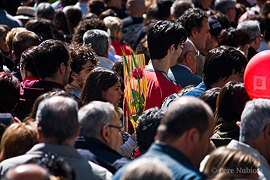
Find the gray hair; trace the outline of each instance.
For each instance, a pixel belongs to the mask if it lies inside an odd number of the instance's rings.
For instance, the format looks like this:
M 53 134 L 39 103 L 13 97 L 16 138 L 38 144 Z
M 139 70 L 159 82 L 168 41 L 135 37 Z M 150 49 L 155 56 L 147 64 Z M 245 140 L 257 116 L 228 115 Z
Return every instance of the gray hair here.
M 129 179 L 138 180 L 143 180 L 147 179 L 156 180 L 174 180 L 173 174 L 171 170 L 166 166 L 166 164 L 157 158 L 141 158 L 132 162 L 128 165 L 120 178 L 120 180 L 131 180 Z
M 81 130 L 80 135 L 86 137 L 93 137 L 95 138 L 99 136 L 104 125 L 112 123 L 114 114 L 114 107 L 111 103 L 107 102 L 96 101 L 92 101 L 79 110 L 78 115 L 79 121 L 81 124 Z
M 73 138 L 77 135 L 78 127 L 78 119 L 77 114 L 78 110 L 78 106 L 77 102 L 73 99 L 68 97 L 56 96 L 55 96 L 45 99 L 39 104 L 36 116 L 36 120 L 38 123 L 38 127 L 41 131 L 45 139 L 46 138 L 53 138 L 57 140 L 58 144 L 60 144 L 66 140 Z
M 94 30 L 89 30 L 84 33 L 83 38 L 83 44 L 90 44 L 91 42 L 93 50 L 95 51 L 98 56 L 105 56 L 107 54 L 109 45 L 109 37 L 108 33 L 102 30 L 96 29 L 92 29 Z
M 237 29 L 239 29 L 243 30 L 249 34 L 250 38 L 250 43 L 254 41 L 258 35 L 259 37 L 261 33 L 260 29 L 260 25 L 258 21 L 256 20 L 247 20 L 245 21 L 244 21 L 238 24 Z
M 184 13 L 184 11 L 190 8 L 194 8 L 194 5 L 192 1 L 190 0 L 175 0 L 170 9 L 170 11 L 174 18 L 177 19 Z
M 215 8 L 215 10 L 217 10 L 224 14 L 226 14 L 227 10 L 230 8 L 231 8 L 235 7 L 236 1 L 237 0 L 215 0 L 214 6 Z
M 257 140 L 267 125 L 270 124 L 270 100 L 266 99 L 254 99 L 254 100 L 247 102 L 241 116 L 241 120 L 240 135 L 239 140 L 242 142 L 246 142 L 250 141 Z
M 186 56 L 188 52 L 191 52 L 195 50 L 193 49 L 197 50 L 196 49 L 192 41 L 191 40 L 187 38 L 188 39 L 184 42 L 182 52 L 178 59 L 178 62 L 181 63 L 182 63 Z

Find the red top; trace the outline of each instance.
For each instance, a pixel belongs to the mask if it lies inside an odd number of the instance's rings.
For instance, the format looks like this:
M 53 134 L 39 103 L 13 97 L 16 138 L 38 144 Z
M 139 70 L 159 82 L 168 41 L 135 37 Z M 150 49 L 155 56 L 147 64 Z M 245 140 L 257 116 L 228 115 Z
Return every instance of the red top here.
M 178 93 L 181 89 L 182 91 L 182 87 L 177 85 L 167 76 L 165 72 L 157 71 L 151 69 L 147 69 L 146 72 L 147 84 L 148 90 L 146 100 L 146 110 L 153 107 L 158 107 L 160 108 L 162 103 L 165 98 L 174 93 Z
M 123 56 L 122 49 L 124 50 L 126 55 L 131 55 L 130 51 L 133 50 L 128 46 L 119 42 L 113 41 L 112 40 L 112 45 L 114 48 L 117 55 L 122 56 Z

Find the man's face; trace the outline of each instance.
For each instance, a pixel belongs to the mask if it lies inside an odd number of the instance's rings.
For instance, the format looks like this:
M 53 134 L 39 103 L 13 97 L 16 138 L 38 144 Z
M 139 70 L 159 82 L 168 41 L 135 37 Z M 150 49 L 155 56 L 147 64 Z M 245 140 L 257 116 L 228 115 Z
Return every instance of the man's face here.
M 206 44 L 207 39 L 210 39 L 211 38 L 210 31 L 209 33 L 210 29 L 210 28 L 208 20 L 205 17 L 202 22 L 202 27 L 200 31 L 196 31 L 196 33 L 194 35 L 194 42 L 193 42 L 197 49 L 204 49 Z
M 109 132 L 110 130 L 109 135 L 109 137 L 110 141 L 108 145 L 109 145 L 109 147 L 116 151 L 118 151 L 121 144 L 122 137 L 122 133 L 120 129 L 114 127 L 110 127 Z M 120 124 L 119 119 L 118 121 L 117 115 L 115 111 L 113 111 L 114 114 L 112 123 L 110 125 L 116 126 L 117 127 L 121 127 Z
M 79 73 L 75 74 L 75 78 L 77 78 L 73 80 L 77 81 L 78 85 L 82 88 L 84 84 L 85 80 L 90 72 L 95 68 L 95 65 L 93 64 L 92 63 L 89 59 L 86 63 L 87 64 L 82 65 L 82 69 Z

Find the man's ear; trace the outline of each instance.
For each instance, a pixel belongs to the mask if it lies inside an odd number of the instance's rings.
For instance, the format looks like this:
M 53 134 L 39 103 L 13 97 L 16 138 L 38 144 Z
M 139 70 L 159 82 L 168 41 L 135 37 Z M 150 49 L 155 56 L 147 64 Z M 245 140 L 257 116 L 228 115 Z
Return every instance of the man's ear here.
M 190 64 L 191 58 L 191 52 L 187 52 L 185 59 L 185 61 L 189 64 Z
M 192 147 L 193 147 L 193 145 L 198 143 L 200 140 L 200 134 L 197 128 L 191 128 L 191 129 L 187 131 L 187 135 L 186 138 L 188 139 L 186 139 L 189 146 Z
M 263 134 L 264 132 L 265 137 L 268 142 L 270 142 L 270 124 L 268 124 L 265 128 Z
M 168 52 L 172 53 L 175 49 L 175 45 L 173 44 L 169 47 Z
M 60 64 L 60 66 L 59 70 L 61 74 L 65 74 L 66 68 L 67 68 L 63 62 Z
M 191 31 L 191 36 L 195 37 L 198 32 L 197 28 L 195 27 L 193 27 Z
M 76 77 L 77 73 L 73 71 L 72 71 L 70 76 L 73 80 L 77 79 L 77 75 Z
M 14 50 L 12 52 L 12 56 L 15 61 L 17 60 Z
M 101 136 L 103 140 L 103 141 L 107 143 L 111 141 L 110 140 L 109 137 L 110 133 L 108 125 L 104 125 L 101 130 Z

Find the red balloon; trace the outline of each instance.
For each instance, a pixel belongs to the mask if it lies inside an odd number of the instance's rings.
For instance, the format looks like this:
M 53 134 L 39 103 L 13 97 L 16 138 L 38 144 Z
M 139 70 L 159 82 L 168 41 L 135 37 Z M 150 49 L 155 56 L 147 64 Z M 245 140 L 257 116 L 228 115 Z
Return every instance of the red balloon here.
M 244 82 L 246 90 L 248 94 L 251 99 L 255 99 L 259 98 L 270 99 L 270 50 L 266 50 L 256 54 L 256 55 L 251 58 L 246 67 L 244 74 Z

